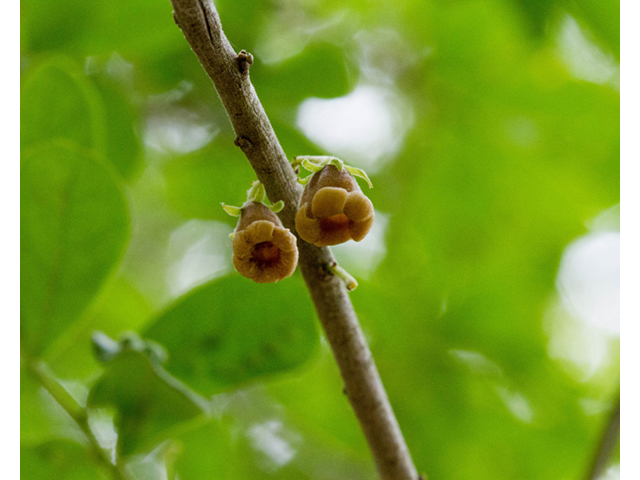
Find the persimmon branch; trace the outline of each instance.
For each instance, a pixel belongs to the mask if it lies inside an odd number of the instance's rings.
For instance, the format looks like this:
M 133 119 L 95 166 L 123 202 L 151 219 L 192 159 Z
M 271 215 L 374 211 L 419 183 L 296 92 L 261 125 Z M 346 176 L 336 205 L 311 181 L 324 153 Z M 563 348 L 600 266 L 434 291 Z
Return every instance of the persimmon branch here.
M 418 480 L 418 475 L 361 329 L 343 281 L 331 273 L 329 266 L 335 262 L 329 248 L 320 248 L 305 242 L 298 237 L 299 266 L 343 379 L 346 393 L 370 447 L 381 478 L 388 480 Z M 174 8 L 174 18 L 197 57 L 214 84 L 236 134 L 235 144 L 242 149 L 273 202 L 284 201 L 284 208 L 279 214 L 284 226 L 295 232 L 294 220 L 302 189 L 296 181 L 297 177 L 283 150 L 249 79 L 249 71 L 253 58 L 244 50 L 237 55 L 223 32 L 218 14 L 211 0 L 171 0 Z
M 586 480 L 595 480 L 599 478 L 604 471 L 606 467 L 612 452 L 620 438 L 620 394 L 618 393 L 614 406 L 608 418 L 605 426 L 602 431 L 601 437 L 593 456 L 589 470 L 586 476 Z

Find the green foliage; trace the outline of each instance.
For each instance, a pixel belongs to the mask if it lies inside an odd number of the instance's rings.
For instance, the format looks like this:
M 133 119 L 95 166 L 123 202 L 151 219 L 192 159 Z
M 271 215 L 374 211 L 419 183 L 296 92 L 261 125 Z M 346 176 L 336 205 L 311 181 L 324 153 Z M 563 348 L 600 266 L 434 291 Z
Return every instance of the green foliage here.
M 105 130 L 102 107 L 98 99 L 95 88 L 69 58 L 59 57 L 50 60 L 39 66 L 28 77 L 21 90 L 21 149 L 40 142 L 58 138 L 66 138 L 83 147 L 101 149 L 104 143 Z
M 20 452 L 20 472 L 21 478 L 29 478 L 47 480 L 100 480 L 106 478 L 100 471 L 96 469 L 92 458 L 87 456 L 86 448 L 80 444 L 66 440 L 49 441 L 33 447 L 21 447 Z
M 250 380 L 278 372 L 287 371 L 306 361 L 318 346 L 318 334 L 312 306 L 308 300 L 306 291 L 299 276 L 276 284 L 255 284 L 235 275 L 199 287 L 162 313 L 144 334 L 145 338 L 151 339 L 165 346 L 171 354 L 166 369 L 204 394 L 210 395 L 232 386 L 236 387 Z M 261 304 L 247 299 L 262 299 Z
M 198 396 L 166 372 L 155 357 L 147 351 L 139 351 L 128 346 L 108 361 L 105 372 L 93 386 L 87 401 L 87 406 L 91 408 L 113 408 L 116 413 L 115 425 L 118 433 L 118 451 L 122 456 L 130 455 L 147 444 L 153 446 L 159 443 L 167 437 L 167 430 L 177 424 L 191 420 L 206 414 L 208 406 L 206 400 Z
M 562 27 L 569 14 L 609 67 L 619 61 L 619 3 L 588 0 L 505 0 L 369 2 L 272 2 L 216 0 L 224 29 L 235 49 L 254 53 L 251 79 L 288 157 L 329 154 L 370 172 L 375 189 L 367 191 L 386 230 L 376 239 L 334 249 L 339 261 L 355 274 L 360 286 L 351 296 L 415 463 L 431 479 L 582 478 L 618 388 L 619 339 L 598 337 L 603 363 L 592 373 L 554 353 L 552 324 L 582 332 L 580 319 L 555 317 L 557 268 L 567 244 L 590 231 L 592 219 L 619 201 L 619 87 L 614 76 L 583 79 L 567 63 Z M 299 274 L 273 285 L 257 285 L 231 271 L 231 244 L 225 240 L 235 221 L 225 214 L 219 203 L 242 204 L 254 173 L 234 141 L 235 136 L 212 86 L 171 17 L 170 1 L 27 0 L 21 3 L 21 412 L 21 471 L 23 478 L 106 479 L 104 464 L 90 445 L 95 441 L 111 452 L 99 425 L 91 423 L 96 438 L 90 439 L 27 369 L 30 361 L 44 361 L 91 419 L 112 412 L 119 462 L 134 479 L 272 479 L 374 478 L 375 470 L 365 440 L 347 400 L 331 351 L 319 334 L 310 300 Z M 297 122 L 298 108 L 308 98 L 329 100 L 347 95 L 359 86 L 376 87 L 404 105 L 393 119 L 398 148 L 372 165 L 311 142 Z M 102 338 L 101 362 L 92 350 L 92 338 Z M 158 124 L 162 149 L 149 141 Z
M 120 258 L 128 235 L 128 219 L 123 193 L 107 168 L 89 154 L 70 144 L 55 142 L 23 154 L 21 170 L 21 332 L 23 347 L 32 355 L 39 354 L 56 340 L 78 317 L 87 306 Z

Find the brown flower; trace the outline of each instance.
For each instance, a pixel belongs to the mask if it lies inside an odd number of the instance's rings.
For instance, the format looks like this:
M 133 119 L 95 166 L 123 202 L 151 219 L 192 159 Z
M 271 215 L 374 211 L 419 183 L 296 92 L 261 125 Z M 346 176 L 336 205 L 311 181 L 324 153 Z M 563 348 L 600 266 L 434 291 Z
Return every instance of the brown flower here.
M 233 265 L 240 274 L 259 283 L 269 283 L 279 281 L 291 275 L 295 270 L 298 259 L 298 254 L 295 236 L 283 226 L 279 218 L 263 202 L 247 202 L 242 208 L 242 212 L 233 238 Z
M 372 203 L 362 192 L 354 177 L 345 168 L 341 171 L 335 165 L 327 165 L 321 170 L 314 174 L 305 187 L 295 219 L 296 230 L 302 239 L 317 246 L 327 246 L 340 244 L 352 239 L 359 242 L 367 235 L 373 223 L 374 211 Z

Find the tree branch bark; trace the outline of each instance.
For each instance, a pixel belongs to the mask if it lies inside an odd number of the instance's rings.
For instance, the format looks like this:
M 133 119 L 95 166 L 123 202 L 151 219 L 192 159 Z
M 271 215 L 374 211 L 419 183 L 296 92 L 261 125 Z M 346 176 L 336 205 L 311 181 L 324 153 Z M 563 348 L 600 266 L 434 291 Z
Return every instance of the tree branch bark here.
M 592 458 L 586 478 L 588 480 L 597 480 L 603 474 L 611 456 L 612 452 L 620 438 L 620 393 L 618 392 L 614 407 L 610 413 Z
M 418 480 L 418 475 L 392 409 L 343 282 L 327 270 L 334 258 L 328 248 L 319 248 L 298 238 L 299 266 L 320 320 L 332 349 L 345 385 L 345 391 L 369 444 L 381 478 L 388 480 Z M 273 129 L 249 79 L 249 68 L 252 62 L 252 56 L 244 51 L 236 54 L 223 32 L 218 14 L 211 0 L 171 0 L 174 8 L 174 18 L 214 85 L 227 112 L 236 134 L 236 144 L 245 154 L 272 202 L 284 201 L 285 207 L 279 215 L 284 225 L 296 234 L 294 220 L 302 189 Z

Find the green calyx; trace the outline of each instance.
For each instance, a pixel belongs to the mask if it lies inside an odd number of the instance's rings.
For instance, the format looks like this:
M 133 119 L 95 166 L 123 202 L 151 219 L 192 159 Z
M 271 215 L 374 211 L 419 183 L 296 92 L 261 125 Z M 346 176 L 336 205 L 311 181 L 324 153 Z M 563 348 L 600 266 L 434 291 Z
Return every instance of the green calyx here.
M 223 203 L 221 204 L 226 213 L 232 216 L 239 217 L 242 213 L 244 206 L 249 203 L 256 202 L 261 203 L 275 213 L 279 213 L 284 207 L 284 202 L 281 200 L 273 204 L 269 205 L 265 203 L 266 193 L 264 186 L 258 179 L 252 183 L 251 187 L 247 192 L 247 200 L 242 207 L 227 205 Z
M 373 187 L 372 183 L 364 170 L 351 166 L 345 165 L 343 161 L 336 157 L 328 156 L 298 156 L 293 159 L 292 164 L 294 168 L 300 165 L 310 172 L 315 173 L 320 171 L 328 165 L 333 165 L 340 171 L 347 170 L 348 173 L 355 177 L 363 178 L 371 189 Z M 297 180 L 301 185 L 306 185 L 312 175 Z

